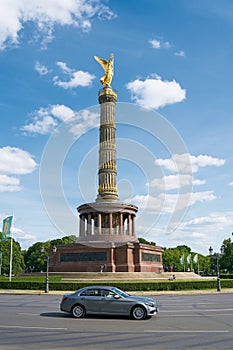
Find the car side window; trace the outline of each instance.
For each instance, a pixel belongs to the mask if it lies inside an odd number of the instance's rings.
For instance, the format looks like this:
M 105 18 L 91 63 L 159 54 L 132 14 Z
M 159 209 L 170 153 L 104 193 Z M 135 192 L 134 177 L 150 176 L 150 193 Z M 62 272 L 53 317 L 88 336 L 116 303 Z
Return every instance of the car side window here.
M 80 292 L 80 296 L 93 296 L 93 297 L 97 296 L 101 296 L 100 289 L 90 289 L 86 290 L 81 293 Z
M 114 296 L 115 294 L 113 291 L 109 290 L 103 290 L 101 291 L 102 295 L 102 296 L 106 297 L 110 296 Z

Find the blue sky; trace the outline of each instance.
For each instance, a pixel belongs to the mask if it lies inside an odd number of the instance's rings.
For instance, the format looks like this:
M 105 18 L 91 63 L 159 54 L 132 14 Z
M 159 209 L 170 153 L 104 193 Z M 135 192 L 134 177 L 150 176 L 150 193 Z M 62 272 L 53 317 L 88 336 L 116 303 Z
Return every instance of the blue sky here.
M 0 151 L 0 220 L 13 213 L 14 221 L 12 232 L 14 237 L 25 249 L 35 242 L 78 233 L 78 217 L 75 207 L 87 201 L 94 201 L 97 194 L 98 138 L 99 108 L 97 98 L 101 85 L 99 80 L 103 73 L 101 66 L 94 59 L 94 54 L 107 60 L 112 52 L 115 56 L 114 75 L 112 86 L 118 93 L 117 120 L 118 174 L 118 189 L 121 200 L 138 205 L 140 209 L 137 218 L 137 234 L 162 246 L 173 247 L 184 243 L 196 251 L 207 255 L 210 244 L 217 252 L 224 238 L 230 237 L 233 230 L 233 217 L 232 198 L 233 190 L 232 157 L 233 107 L 232 89 L 233 73 L 233 5 L 231 0 L 198 0 L 194 1 L 176 0 L 111 1 L 91 0 L 16 1 L 2 0 L 0 4 L 0 59 L 1 91 L 0 104 L 1 126 Z

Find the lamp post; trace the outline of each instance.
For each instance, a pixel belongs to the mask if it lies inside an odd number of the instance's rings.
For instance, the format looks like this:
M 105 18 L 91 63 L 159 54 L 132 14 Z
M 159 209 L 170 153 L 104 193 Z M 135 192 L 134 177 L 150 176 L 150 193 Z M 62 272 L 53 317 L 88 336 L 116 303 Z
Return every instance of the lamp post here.
M 213 249 L 210 245 L 209 249 L 209 253 L 211 257 L 216 259 L 216 263 L 217 277 L 217 291 L 221 292 L 221 288 L 220 273 L 220 266 L 219 262 L 224 253 L 224 245 L 222 245 L 220 249 L 220 253 L 216 253 L 213 255 L 212 256 L 213 252 Z
M 46 276 L 45 289 L 45 293 L 49 293 L 49 264 L 50 256 L 48 255 L 43 255 L 43 258 L 46 259 Z M 54 244 L 54 246 L 52 248 L 53 253 L 56 254 L 57 248 Z M 41 247 L 41 253 L 44 254 L 45 252 L 44 247 Z

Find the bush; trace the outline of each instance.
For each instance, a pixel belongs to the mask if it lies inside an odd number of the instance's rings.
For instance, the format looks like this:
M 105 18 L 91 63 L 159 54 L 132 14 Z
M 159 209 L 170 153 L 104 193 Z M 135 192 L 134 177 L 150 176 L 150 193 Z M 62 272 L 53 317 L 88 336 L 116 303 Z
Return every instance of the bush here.
M 122 282 L 118 281 L 112 282 L 98 282 L 98 285 L 111 285 L 126 291 L 172 291 L 193 290 L 197 290 L 216 289 L 217 285 L 217 280 L 205 280 L 201 281 L 197 281 L 181 281 L 141 282 Z M 0 284 L 1 289 L 29 290 L 44 290 L 45 286 L 45 279 L 40 281 L 21 279 L 23 280 L 13 280 L 10 282 L 6 280 L 2 280 Z M 74 291 L 85 286 L 96 285 L 96 282 L 69 282 L 71 281 L 63 282 L 55 281 L 51 278 L 49 282 L 49 289 L 55 291 Z M 221 280 L 221 288 L 233 288 L 233 280 L 228 279 L 226 280 Z

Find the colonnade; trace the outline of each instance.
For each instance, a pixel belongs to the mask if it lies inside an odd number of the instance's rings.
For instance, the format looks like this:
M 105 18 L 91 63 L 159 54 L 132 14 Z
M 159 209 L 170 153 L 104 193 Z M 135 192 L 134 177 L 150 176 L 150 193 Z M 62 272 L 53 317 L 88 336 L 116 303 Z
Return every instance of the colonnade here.
M 82 237 L 96 235 L 114 235 L 127 236 L 131 236 L 136 237 L 136 232 L 135 223 L 136 215 L 131 213 L 115 213 L 109 212 L 111 213 L 92 212 L 94 213 L 82 214 L 79 215 L 79 236 Z

